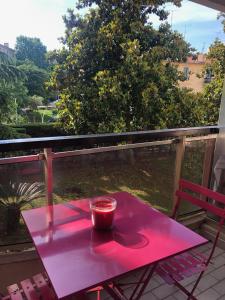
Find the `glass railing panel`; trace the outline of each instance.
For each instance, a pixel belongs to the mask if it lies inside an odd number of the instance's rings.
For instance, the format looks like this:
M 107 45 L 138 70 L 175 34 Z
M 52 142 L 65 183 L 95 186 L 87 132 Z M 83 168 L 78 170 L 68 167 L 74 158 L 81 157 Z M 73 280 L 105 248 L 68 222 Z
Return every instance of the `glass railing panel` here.
M 34 162 L 0 164 L 0 186 L 1 184 L 0 193 L 0 245 L 6 245 L 22 243 L 30 241 L 30 238 L 20 214 L 20 211 L 34 207 L 39 207 L 46 204 L 44 178 L 43 165 L 43 161 L 32 161 Z
M 182 166 L 181 178 L 183 178 L 190 181 L 198 184 L 202 184 L 204 163 L 205 152 L 206 150 L 206 145 L 207 141 L 205 140 L 201 140 L 199 141 L 195 141 L 187 142 L 186 141 L 184 158 Z M 179 214 L 185 214 L 200 210 L 199 209 L 199 207 L 195 206 L 188 202 L 182 201 Z M 198 196 L 200 195 L 195 195 Z
M 157 208 L 167 213 L 171 210 L 172 204 L 173 181 L 175 156 L 175 145 L 163 145 L 161 146 L 147 147 L 106 152 L 82 155 L 64 158 L 55 159 L 53 163 L 54 191 L 54 203 L 58 203 L 62 201 L 66 201 L 79 198 L 88 197 L 121 191 L 126 191 L 141 198 Z
M 127 146 L 122 150 L 116 149 L 104 144 L 104 149 L 101 148 L 99 153 L 94 149 L 75 150 L 71 145 L 68 149 L 58 148 L 53 149 L 53 181 L 53 203 L 60 203 L 74 199 L 97 196 L 120 191 L 126 191 L 142 199 L 167 214 L 171 213 L 174 198 L 173 193 L 177 141 L 164 141 L 163 145 L 157 141 L 155 146 L 149 143 L 142 145 L 128 144 L 123 143 L 118 146 Z M 37 156 L 35 161 L 5 164 L 0 164 L 0 184 L 5 188 L 9 182 L 16 183 L 24 183 L 31 184 L 35 182 L 45 183 L 43 148 L 19 153 L 8 153 L 7 157 L 11 157 L 19 155 L 30 155 Z M 202 183 L 203 166 L 206 149 L 207 140 L 186 142 L 184 158 L 181 177 L 197 183 Z M 9 234 L 3 234 L 4 228 L 4 221 L 7 215 L 1 204 L 0 209 L 0 245 L 22 243 L 30 240 L 21 218 L 17 228 Z M 45 194 L 30 203 L 23 206 L 22 209 L 28 209 L 32 207 L 39 207 L 47 204 L 47 200 Z M 184 214 L 195 211 L 199 209 L 189 204 L 186 204 L 181 207 L 180 214 Z M 67 151 L 71 151 L 71 156 L 60 158 L 60 153 L 57 151 Z

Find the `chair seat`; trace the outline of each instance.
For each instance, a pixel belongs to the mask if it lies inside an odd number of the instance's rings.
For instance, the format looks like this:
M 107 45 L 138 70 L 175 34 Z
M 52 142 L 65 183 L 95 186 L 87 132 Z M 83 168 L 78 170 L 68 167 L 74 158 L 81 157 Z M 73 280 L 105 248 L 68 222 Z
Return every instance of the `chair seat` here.
M 20 282 L 20 286 L 17 284 L 13 284 L 7 287 L 7 288 L 9 295 L 8 295 L 4 297 L 0 297 L 1 300 L 56 300 L 57 298 L 53 290 L 49 285 L 48 279 L 41 274 L 38 274 L 34 276 L 33 275 L 32 279 L 26 279 Z M 75 297 L 72 299 L 77 300 L 81 300 L 90 299 L 84 294 Z
M 206 269 L 206 262 L 207 258 L 201 253 L 199 253 L 195 251 L 191 251 L 176 256 L 168 259 L 160 263 L 157 267 L 156 272 L 166 283 L 170 285 L 174 284 L 175 281 L 180 281 L 184 279 L 202 271 Z
M 220 234 L 225 223 L 225 195 L 214 191 L 201 185 L 183 179 L 179 179 L 179 189 L 175 192 L 176 200 L 174 207 L 173 206 L 172 218 L 176 220 L 178 215 L 178 211 L 181 203 L 185 201 L 200 208 L 202 210 L 216 216 L 218 225 L 215 234 L 211 248 L 207 254 L 207 258 L 201 253 L 190 251 L 169 259 L 160 263 L 156 271 L 161 278 L 168 284 L 177 286 L 189 299 L 197 299 L 193 295 L 207 267 L 208 267 L 216 247 Z M 180 281 L 197 273 L 198 274 L 190 292 Z
M 10 300 L 8 299 L 15 300 L 41 300 L 39 299 L 48 300 L 55 300 L 56 298 L 54 292 L 50 286 L 49 286 L 47 278 L 45 278 L 42 274 L 38 274 L 34 276 L 33 275 L 32 279 L 26 279 L 20 282 L 20 285 L 16 284 L 13 284 L 7 287 L 7 288 L 9 295 L 2 298 L 4 300 Z

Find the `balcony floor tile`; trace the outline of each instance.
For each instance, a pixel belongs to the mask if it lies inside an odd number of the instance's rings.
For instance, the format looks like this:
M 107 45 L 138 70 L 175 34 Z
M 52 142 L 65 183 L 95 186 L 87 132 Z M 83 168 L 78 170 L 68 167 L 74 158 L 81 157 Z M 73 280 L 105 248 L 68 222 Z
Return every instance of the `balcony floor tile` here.
M 194 294 L 198 300 L 210 300 L 225 299 L 225 250 L 221 249 L 217 247 L 215 253 L 213 260 L 205 274 L 201 280 Z M 176 287 L 165 284 L 163 280 L 157 275 L 155 275 L 150 282 L 146 289 L 144 294 L 140 300 L 186 300 L 187 296 L 181 291 Z M 181 283 L 189 290 L 193 287 L 192 286 L 196 279 L 196 275 L 195 275 L 182 281 Z M 207 244 L 199 248 L 203 254 L 208 254 L 210 245 Z M 132 293 L 132 288 L 128 288 L 125 294 L 128 295 Z M 103 299 L 111 300 L 112 298 L 106 294 L 104 294 Z M 132 276 L 138 278 L 139 272 L 135 272 Z M 130 276 L 123 280 L 123 282 L 128 282 L 131 277 Z

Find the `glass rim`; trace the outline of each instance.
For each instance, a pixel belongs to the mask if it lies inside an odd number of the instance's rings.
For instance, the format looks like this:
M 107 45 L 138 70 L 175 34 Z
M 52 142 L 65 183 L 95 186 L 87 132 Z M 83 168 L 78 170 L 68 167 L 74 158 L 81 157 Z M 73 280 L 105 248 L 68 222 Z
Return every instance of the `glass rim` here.
M 117 203 L 117 201 L 114 197 L 110 196 L 98 196 L 91 198 L 89 202 L 90 204 L 90 208 L 91 208 L 96 205 L 94 204 L 98 201 L 104 200 L 108 201 L 107 200 L 112 203 L 112 206 L 116 207 Z

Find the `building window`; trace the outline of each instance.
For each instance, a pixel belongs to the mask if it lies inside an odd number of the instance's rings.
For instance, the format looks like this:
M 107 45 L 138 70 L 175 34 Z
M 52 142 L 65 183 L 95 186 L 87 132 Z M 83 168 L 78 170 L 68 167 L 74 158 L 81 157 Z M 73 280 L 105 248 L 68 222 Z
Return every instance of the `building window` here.
M 190 74 L 189 67 L 184 67 L 183 70 L 183 72 L 185 80 L 189 80 L 190 76 Z
M 206 69 L 204 77 L 204 83 L 210 83 L 214 75 L 213 74 L 211 69 Z

